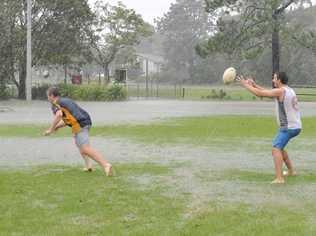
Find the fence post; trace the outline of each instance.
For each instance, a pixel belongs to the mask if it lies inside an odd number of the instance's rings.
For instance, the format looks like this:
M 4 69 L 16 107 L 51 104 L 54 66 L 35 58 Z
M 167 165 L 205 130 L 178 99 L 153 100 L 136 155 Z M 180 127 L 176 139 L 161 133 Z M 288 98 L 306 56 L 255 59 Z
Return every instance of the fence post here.
M 147 90 L 149 90 L 148 85 L 149 73 L 148 66 L 149 62 L 147 58 L 146 60 L 146 97 L 147 99 L 149 95 L 149 91 Z
M 156 86 L 156 96 L 158 99 L 159 95 L 159 93 L 158 95 L 159 91 L 159 81 L 157 77 Z
M 175 83 L 174 88 L 174 95 L 176 99 L 177 96 L 177 85 Z
M 153 94 L 153 78 L 151 75 L 150 79 L 151 93 L 151 97 L 155 96 Z
M 182 90 L 183 94 L 182 92 L 182 98 L 186 97 L 185 96 L 185 88 L 183 86 L 183 92 Z

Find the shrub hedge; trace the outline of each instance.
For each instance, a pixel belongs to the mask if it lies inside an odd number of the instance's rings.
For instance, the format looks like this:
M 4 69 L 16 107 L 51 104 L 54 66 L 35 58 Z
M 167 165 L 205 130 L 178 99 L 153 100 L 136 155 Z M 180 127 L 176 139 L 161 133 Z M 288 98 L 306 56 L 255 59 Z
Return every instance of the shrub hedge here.
M 88 101 L 119 101 L 126 100 L 127 96 L 126 89 L 122 86 L 116 84 L 112 85 L 105 86 L 95 85 L 81 85 L 61 84 L 56 85 L 59 89 L 61 96 L 70 98 L 75 100 Z M 32 88 L 32 98 L 42 100 L 47 99 L 46 92 L 50 85 L 43 85 L 41 86 Z

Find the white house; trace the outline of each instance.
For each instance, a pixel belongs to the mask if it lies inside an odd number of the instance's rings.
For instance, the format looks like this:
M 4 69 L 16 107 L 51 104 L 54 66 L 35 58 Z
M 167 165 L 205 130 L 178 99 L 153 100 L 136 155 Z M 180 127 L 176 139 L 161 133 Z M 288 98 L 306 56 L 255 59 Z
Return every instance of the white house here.
M 145 76 L 146 74 L 147 70 L 149 75 L 152 74 L 158 73 L 160 70 L 161 66 L 165 61 L 163 57 L 158 55 L 148 54 L 140 53 L 136 53 L 137 57 L 137 59 L 139 62 L 141 66 L 141 68 Z

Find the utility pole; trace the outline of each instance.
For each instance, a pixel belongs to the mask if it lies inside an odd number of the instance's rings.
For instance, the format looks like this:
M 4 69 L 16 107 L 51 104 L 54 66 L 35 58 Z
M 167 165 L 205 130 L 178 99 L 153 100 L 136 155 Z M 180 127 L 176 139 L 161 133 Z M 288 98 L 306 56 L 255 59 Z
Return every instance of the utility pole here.
M 25 92 L 27 101 L 31 101 L 32 99 L 32 55 L 31 40 L 32 20 L 32 0 L 27 0 L 27 67 L 26 80 L 26 84 L 25 88 L 26 90 Z

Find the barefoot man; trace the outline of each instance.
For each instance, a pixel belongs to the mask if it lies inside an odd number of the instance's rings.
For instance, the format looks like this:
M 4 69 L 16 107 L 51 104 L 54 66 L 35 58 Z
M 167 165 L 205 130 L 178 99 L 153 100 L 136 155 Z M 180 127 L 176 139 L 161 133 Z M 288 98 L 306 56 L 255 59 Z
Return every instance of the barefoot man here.
M 285 72 L 274 73 L 273 80 L 274 89 L 266 89 L 259 86 L 251 79 L 245 79 L 241 77 L 240 83 L 248 90 L 255 95 L 261 97 L 268 97 L 275 98 L 277 106 L 277 120 L 280 127 L 278 132 L 273 142 L 272 155 L 274 159 L 275 171 L 275 180 L 272 181 L 272 184 L 282 184 L 285 182 L 282 172 L 283 161 L 289 170 L 284 175 L 296 175 L 292 163 L 285 149 L 285 147 L 289 141 L 300 133 L 302 125 L 300 114 L 298 106 L 298 101 L 294 90 L 287 85 L 288 81 L 288 78 Z
M 60 128 L 67 126 L 71 127 L 75 143 L 85 161 L 85 171 L 92 171 L 92 166 L 89 158 L 90 158 L 97 162 L 103 169 L 107 176 L 112 175 L 112 166 L 110 163 L 103 159 L 102 155 L 90 145 L 89 140 L 89 131 L 92 124 L 91 119 L 88 113 L 80 107 L 73 101 L 70 99 L 61 97 L 57 87 L 50 87 L 47 91 L 47 96 L 48 100 L 52 105 L 52 110 L 54 114 L 54 118 L 52 123 L 48 130 L 46 130 L 45 135 L 49 135 L 51 134 Z

